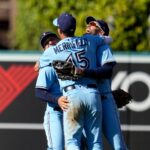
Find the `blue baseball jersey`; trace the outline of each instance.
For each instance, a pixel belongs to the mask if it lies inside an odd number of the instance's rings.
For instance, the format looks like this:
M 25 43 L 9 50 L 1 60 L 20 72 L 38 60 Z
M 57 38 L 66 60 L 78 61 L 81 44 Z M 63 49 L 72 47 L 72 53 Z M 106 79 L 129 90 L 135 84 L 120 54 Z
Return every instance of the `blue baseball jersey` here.
M 102 66 L 107 63 L 114 63 L 116 62 L 113 55 L 110 47 L 108 47 L 110 46 L 106 44 L 102 46 L 98 49 L 97 54 L 98 57 L 97 58 L 98 66 Z M 110 79 L 100 79 L 102 80 L 98 81 L 99 82 L 98 86 L 100 93 L 107 93 L 111 91 L 111 83 Z
M 36 86 L 35 88 L 43 89 L 47 90 L 51 95 L 53 99 L 53 97 L 58 97 L 62 95 L 62 93 L 60 89 L 59 83 L 55 72 L 53 68 L 54 67 L 49 66 L 45 66 L 47 67 L 44 67 L 39 70 L 39 74 L 36 82 Z M 50 99 L 48 103 L 50 103 L 48 104 L 52 106 L 57 105 L 57 102 L 55 102 L 51 103 L 52 99 L 51 101 Z
M 50 64 L 53 60 L 57 60 L 70 61 L 77 67 L 82 68 L 92 69 L 97 67 L 96 52 L 100 45 L 104 44 L 104 39 L 101 37 L 87 34 L 80 37 L 72 37 L 66 38 L 57 43 L 57 45 L 49 48 L 44 52 L 40 59 L 40 67 L 43 67 Z M 76 84 L 86 84 L 95 83 L 96 85 L 96 80 L 87 78 L 82 78 L 77 81 L 69 80 L 59 80 L 60 84 L 60 85 L 62 88 L 69 85 Z

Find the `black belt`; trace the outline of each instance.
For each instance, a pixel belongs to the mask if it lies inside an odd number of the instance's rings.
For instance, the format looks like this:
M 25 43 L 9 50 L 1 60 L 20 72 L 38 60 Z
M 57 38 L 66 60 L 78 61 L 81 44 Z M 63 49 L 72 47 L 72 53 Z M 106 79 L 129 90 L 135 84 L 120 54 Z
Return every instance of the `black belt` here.
M 62 89 L 66 92 L 72 90 L 76 88 L 75 85 L 70 85 L 65 87 Z M 87 84 L 86 87 L 89 88 L 97 88 L 97 85 L 95 84 Z
M 59 106 L 55 106 L 54 109 L 56 111 L 61 111 L 61 108 Z
M 87 84 L 87 87 L 90 88 L 97 88 L 97 85 L 95 84 Z

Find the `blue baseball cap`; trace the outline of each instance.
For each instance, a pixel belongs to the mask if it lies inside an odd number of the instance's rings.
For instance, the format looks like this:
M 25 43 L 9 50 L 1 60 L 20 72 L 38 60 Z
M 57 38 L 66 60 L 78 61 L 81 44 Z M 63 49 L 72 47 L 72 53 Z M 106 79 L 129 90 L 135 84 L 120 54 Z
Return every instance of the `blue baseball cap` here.
M 93 21 L 97 23 L 99 28 L 100 28 L 104 31 L 104 35 L 109 35 L 109 28 L 107 23 L 103 20 L 96 20 L 94 17 L 90 16 L 86 18 L 86 23 L 89 24 L 90 22 L 94 22 Z
M 74 32 L 76 28 L 76 20 L 71 14 L 67 13 L 62 13 L 59 17 L 53 20 L 53 24 L 62 30 L 63 32 L 70 33 Z
M 49 32 L 43 32 L 40 37 L 40 43 L 43 48 L 44 48 L 45 41 L 50 37 L 53 37 L 58 38 L 56 34 L 52 32 L 48 31 Z

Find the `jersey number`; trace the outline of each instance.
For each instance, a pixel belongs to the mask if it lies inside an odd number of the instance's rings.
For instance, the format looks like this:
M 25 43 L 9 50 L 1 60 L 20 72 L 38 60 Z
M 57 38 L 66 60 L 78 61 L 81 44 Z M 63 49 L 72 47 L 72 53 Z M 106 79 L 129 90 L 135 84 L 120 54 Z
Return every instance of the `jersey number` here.
M 73 63 L 74 64 L 76 65 L 74 66 L 79 66 L 81 68 L 85 69 L 89 67 L 89 61 L 85 56 L 85 50 L 81 50 L 83 51 L 79 51 L 74 53 L 76 61 L 77 62 L 74 61 L 72 57 L 73 57 L 72 54 L 68 57 L 67 61 L 69 61 Z

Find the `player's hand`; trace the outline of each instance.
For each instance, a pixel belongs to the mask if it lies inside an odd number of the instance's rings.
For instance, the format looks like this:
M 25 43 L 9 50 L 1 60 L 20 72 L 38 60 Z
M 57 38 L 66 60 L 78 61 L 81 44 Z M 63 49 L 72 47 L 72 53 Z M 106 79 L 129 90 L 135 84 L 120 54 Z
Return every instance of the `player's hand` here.
M 37 61 L 34 66 L 34 71 L 38 72 L 39 70 L 39 61 Z
M 79 68 L 75 67 L 75 73 L 73 74 L 77 75 L 84 76 L 84 69 Z
M 58 104 L 63 111 L 66 111 L 68 109 L 69 105 L 69 101 L 68 101 L 66 96 L 62 96 L 58 98 Z

